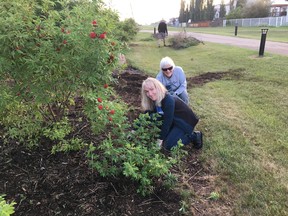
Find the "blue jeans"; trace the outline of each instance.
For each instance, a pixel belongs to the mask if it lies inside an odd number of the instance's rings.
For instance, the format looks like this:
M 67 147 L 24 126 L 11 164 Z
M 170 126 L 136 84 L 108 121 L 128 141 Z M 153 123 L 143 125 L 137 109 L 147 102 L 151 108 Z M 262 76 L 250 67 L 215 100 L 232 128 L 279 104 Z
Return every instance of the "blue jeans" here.
M 189 97 L 187 91 L 183 91 L 182 93 L 177 96 L 182 100 L 188 105 L 189 103 Z
M 192 142 L 195 138 L 193 132 L 189 134 L 188 134 L 182 129 L 176 126 L 173 126 L 165 140 L 163 141 L 164 143 L 164 148 L 168 150 L 171 150 L 172 147 L 177 146 L 178 141 L 181 139 L 183 144 L 186 145 Z

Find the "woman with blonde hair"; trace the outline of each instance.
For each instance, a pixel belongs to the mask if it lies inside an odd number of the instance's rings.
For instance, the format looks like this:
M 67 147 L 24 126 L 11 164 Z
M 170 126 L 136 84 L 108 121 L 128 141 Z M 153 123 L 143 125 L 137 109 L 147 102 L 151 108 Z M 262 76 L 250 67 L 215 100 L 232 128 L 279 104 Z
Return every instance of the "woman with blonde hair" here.
M 194 144 L 194 148 L 198 149 L 202 148 L 203 143 L 202 140 L 202 133 L 198 131 L 194 131 L 194 127 L 198 124 L 199 119 L 194 113 L 191 108 L 180 99 L 178 97 L 170 95 L 165 87 L 161 82 L 154 78 L 150 77 L 143 81 L 142 85 L 141 94 L 141 102 L 142 108 L 144 112 L 148 112 L 152 115 L 157 113 L 162 117 L 157 119 L 162 121 L 161 129 L 158 144 L 163 146 L 165 149 L 170 150 L 172 147 L 177 146 L 178 141 L 181 140 L 184 145 L 186 145 L 192 142 Z

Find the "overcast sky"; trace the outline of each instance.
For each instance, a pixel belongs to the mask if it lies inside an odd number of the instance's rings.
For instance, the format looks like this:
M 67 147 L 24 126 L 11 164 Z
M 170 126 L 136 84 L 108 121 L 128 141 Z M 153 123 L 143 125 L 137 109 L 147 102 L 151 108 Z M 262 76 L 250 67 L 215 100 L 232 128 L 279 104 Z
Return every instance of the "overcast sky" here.
M 150 24 L 155 22 L 159 22 L 163 17 L 167 22 L 171 18 L 179 16 L 180 8 L 180 0 L 104 0 L 107 5 L 119 12 L 121 20 L 128 18 L 134 18 L 138 24 Z M 214 0 L 214 4 L 222 2 L 220 0 Z

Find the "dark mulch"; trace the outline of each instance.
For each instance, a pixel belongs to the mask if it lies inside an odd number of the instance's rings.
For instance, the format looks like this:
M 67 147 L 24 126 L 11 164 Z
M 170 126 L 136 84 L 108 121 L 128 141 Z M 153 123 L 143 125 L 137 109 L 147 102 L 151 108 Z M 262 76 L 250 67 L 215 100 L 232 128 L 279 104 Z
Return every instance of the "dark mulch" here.
M 13 200 L 17 203 L 15 206 L 15 215 L 31 216 L 74 215 L 80 216 L 89 215 L 93 216 L 97 215 L 142 215 L 149 216 L 180 215 L 179 209 L 182 207 L 181 202 L 182 199 L 178 190 L 169 190 L 163 187 L 159 184 L 152 195 L 143 197 L 136 192 L 137 188 L 137 184 L 123 177 L 113 178 L 105 178 L 101 177 L 93 170 L 89 167 L 84 151 L 77 152 L 61 153 L 51 154 L 51 144 L 44 139 L 37 149 L 30 150 L 12 140 L 9 144 L 5 144 L 0 139 L 0 194 L 7 194 L 6 198 L 9 202 Z M 187 215 L 221 215 L 226 208 L 223 208 L 218 212 L 224 204 L 209 201 L 207 197 L 213 188 L 213 177 L 207 168 L 205 168 L 199 159 L 201 151 L 196 151 L 192 148 L 188 146 L 189 153 L 184 160 L 186 165 L 185 172 L 189 176 L 184 176 L 178 175 L 183 189 L 193 191 L 195 200 L 189 201 L 193 204 L 186 208 Z M 115 71 L 114 76 L 118 78 L 118 84 L 114 86 L 116 91 L 131 108 L 128 116 L 130 120 L 134 119 L 139 113 L 140 107 L 140 90 L 142 82 L 147 76 L 131 67 L 120 73 Z M 201 82 L 200 78 L 194 78 L 197 82 L 197 86 Z M 207 77 L 201 77 L 203 82 L 207 82 Z M 190 82 L 194 81 L 188 78 L 188 87 Z M 81 130 L 81 133 L 86 133 L 86 130 Z M 214 209 L 217 204 L 217 211 Z M 180 172 L 175 169 L 174 172 Z

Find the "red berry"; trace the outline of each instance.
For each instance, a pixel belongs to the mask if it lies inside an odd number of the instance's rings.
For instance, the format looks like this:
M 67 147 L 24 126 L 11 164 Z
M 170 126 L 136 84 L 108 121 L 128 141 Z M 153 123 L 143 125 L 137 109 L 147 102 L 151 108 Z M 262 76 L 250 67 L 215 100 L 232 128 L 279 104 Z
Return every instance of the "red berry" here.
M 94 38 L 93 39 L 97 37 L 97 34 L 95 32 L 91 32 L 90 34 L 90 38 Z
M 103 108 L 102 104 L 101 106 L 100 104 L 98 107 L 99 110 L 102 110 Z
M 104 88 L 108 88 L 108 84 L 104 84 L 103 88 L 104 86 Z
M 102 100 L 99 96 L 99 98 L 97 98 L 98 102 L 100 102 L 101 104 Z
M 99 38 L 101 39 L 105 39 L 106 37 L 106 32 L 105 32 L 101 34 L 100 34 Z
M 108 120 L 111 121 L 113 120 L 112 117 L 109 117 Z
M 93 20 L 92 23 L 93 26 L 97 26 L 97 21 L 95 20 Z
M 111 110 L 110 113 L 110 114 L 114 115 L 112 114 L 115 114 L 115 110 Z

